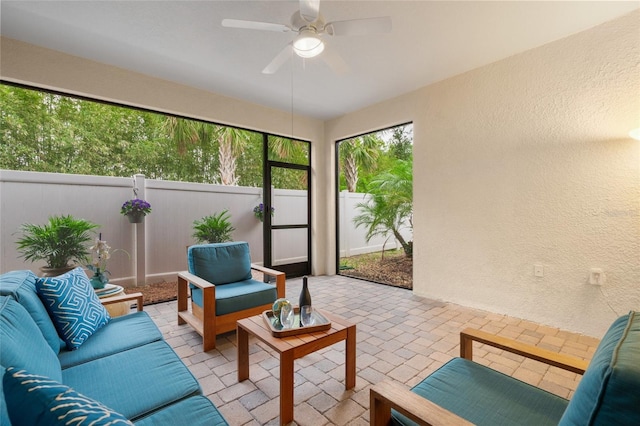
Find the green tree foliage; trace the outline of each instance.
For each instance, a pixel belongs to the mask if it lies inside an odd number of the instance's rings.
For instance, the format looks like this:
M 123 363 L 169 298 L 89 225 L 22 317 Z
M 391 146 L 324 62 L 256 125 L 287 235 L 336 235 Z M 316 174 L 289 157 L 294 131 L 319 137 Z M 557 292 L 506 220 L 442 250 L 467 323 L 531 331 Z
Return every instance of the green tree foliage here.
M 0 169 L 127 177 L 140 172 L 152 179 L 262 187 L 263 134 L 210 123 L 149 112 L 0 84 Z M 283 138 L 270 137 L 269 154 L 273 160 L 308 164 L 308 144 Z M 273 184 L 306 190 L 306 183 L 295 173 L 290 176 L 280 176 L 286 181 Z
M 366 192 L 372 180 L 381 174 L 393 168 L 398 160 L 413 162 L 412 150 L 413 144 L 412 124 L 409 124 L 343 141 L 339 143 L 339 163 L 340 167 L 339 186 L 341 191 L 346 189 L 352 192 Z M 349 187 L 356 180 L 355 189 Z
M 381 139 L 375 134 L 369 134 L 340 142 L 339 149 L 340 163 L 341 173 L 343 174 L 348 192 L 356 192 L 360 169 L 372 169 L 378 157 L 380 149 L 382 145 Z

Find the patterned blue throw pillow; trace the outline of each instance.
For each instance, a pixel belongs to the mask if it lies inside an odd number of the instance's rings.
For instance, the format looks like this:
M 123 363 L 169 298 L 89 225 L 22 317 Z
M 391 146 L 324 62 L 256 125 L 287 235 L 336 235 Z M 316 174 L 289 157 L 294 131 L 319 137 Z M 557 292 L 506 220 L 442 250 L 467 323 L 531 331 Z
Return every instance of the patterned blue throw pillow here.
M 68 349 L 73 350 L 77 348 L 96 331 L 108 323 L 110 317 L 107 311 L 101 303 L 92 286 L 89 279 L 82 269 L 79 267 L 67 273 L 56 277 L 39 278 L 36 282 L 37 292 L 50 315 L 58 333 L 65 342 Z
M 13 426 L 32 425 L 74 425 L 81 426 L 134 425 L 127 418 L 100 403 L 77 392 L 65 385 L 59 383 L 44 376 L 30 374 L 23 370 L 19 370 L 12 367 L 6 369 L 3 379 L 3 387 L 10 420 Z

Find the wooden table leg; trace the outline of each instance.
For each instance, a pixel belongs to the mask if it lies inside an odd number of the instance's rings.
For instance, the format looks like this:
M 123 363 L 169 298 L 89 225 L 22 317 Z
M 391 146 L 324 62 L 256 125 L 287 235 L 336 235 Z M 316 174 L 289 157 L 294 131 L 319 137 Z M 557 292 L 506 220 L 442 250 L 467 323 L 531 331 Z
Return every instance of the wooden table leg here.
M 356 325 L 352 325 L 347 328 L 346 349 L 345 375 L 346 379 L 345 387 L 347 390 L 355 387 L 356 383 Z
M 245 380 L 249 378 L 249 351 L 248 346 L 249 340 L 249 336 L 248 331 L 237 325 L 237 331 L 238 369 L 238 381 L 240 382 Z
M 285 425 L 293 421 L 294 417 L 293 413 L 294 411 L 294 378 L 293 380 L 294 364 L 293 351 L 285 351 L 280 354 L 280 424 Z

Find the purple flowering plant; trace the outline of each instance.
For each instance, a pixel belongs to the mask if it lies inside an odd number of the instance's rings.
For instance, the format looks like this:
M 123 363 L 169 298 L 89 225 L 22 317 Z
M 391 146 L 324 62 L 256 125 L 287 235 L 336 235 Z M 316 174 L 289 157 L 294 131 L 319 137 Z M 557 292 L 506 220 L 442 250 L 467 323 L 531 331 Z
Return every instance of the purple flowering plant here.
M 258 218 L 261 222 L 265 219 L 264 218 L 265 207 L 263 203 L 260 203 L 260 204 L 256 206 L 253 208 L 253 212 L 256 218 Z M 275 210 L 276 209 L 272 206 L 270 209 L 270 213 L 272 217 L 273 217 Z
M 129 200 L 124 203 L 121 208 L 121 214 L 126 215 L 137 213 L 142 213 L 146 216 L 148 214 L 152 211 L 151 206 L 147 201 L 141 199 L 135 198 L 136 199 Z

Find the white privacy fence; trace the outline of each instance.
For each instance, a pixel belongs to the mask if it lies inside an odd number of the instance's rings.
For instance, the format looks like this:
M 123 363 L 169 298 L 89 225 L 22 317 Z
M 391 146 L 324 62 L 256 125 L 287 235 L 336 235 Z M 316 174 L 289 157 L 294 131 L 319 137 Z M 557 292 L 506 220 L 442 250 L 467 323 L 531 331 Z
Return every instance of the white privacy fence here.
M 253 262 L 261 263 L 263 259 L 262 223 L 253 215 L 253 208 L 262 201 L 262 188 L 256 188 L 187 183 L 146 179 L 139 174 L 135 179 L 123 178 L 0 170 L 0 273 L 18 269 L 31 269 L 35 271 L 44 264 L 33 264 L 22 259 L 17 251 L 15 242 L 21 235 L 18 231 L 22 223 L 44 224 L 51 215 L 69 214 L 99 224 L 103 239 L 114 249 L 107 268 L 111 273 L 111 281 L 127 286 L 137 283 L 149 283 L 175 280 L 176 272 L 187 269 L 186 258 L 186 247 L 195 243 L 192 234 L 193 221 L 228 208 L 234 228 L 233 239 L 249 242 Z M 341 256 L 381 250 L 383 239 L 373 240 L 367 245 L 364 239 L 364 229 L 355 229 L 350 220 L 355 214 L 355 204 L 363 200 L 363 194 L 342 194 L 340 199 L 343 221 L 340 225 L 341 233 Z M 275 211 L 273 224 L 305 223 L 307 217 L 306 204 L 306 191 L 282 190 L 273 190 Z M 273 256 L 280 263 L 295 262 L 306 258 L 306 238 L 274 238 Z M 138 191 L 138 197 L 151 203 L 152 211 L 142 224 L 131 224 L 120 212 L 121 203 L 133 198 L 134 184 Z
M 348 257 L 361 254 L 391 249 L 400 249 L 401 245 L 393 236 L 387 237 L 376 236 L 368 242 L 366 240 L 367 229 L 363 227 L 356 228 L 353 222 L 353 218 L 361 212 L 357 206 L 360 202 L 365 204 L 369 202 L 370 198 L 369 194 L 359 193 L 351 193 L 344 191 L 339 194 L 339 227 L 340 239 L 339 243 L 340 253 L 340 257 Z M 408 226 L 400 230 L 401 234 L 406 241 L 410 241 L 413 239 L 411 230 Z

